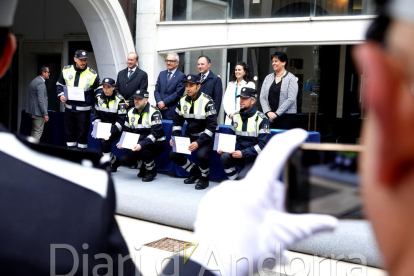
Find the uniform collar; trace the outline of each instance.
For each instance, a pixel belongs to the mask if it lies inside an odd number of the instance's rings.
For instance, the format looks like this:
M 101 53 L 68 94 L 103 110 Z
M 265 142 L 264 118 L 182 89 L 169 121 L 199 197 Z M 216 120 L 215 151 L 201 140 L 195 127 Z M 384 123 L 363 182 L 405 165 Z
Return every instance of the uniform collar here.
M 240 115 L 242 119 L 250 118 L 251 117 L 255 114 L 256 114 L 257 110 L 255 105 L 253 106 L 246 112 L 240 112 Z
M 73 65 L 73 66 L 76 72 L 82 73 L 84 71 L 88 68 L 87 63 L 84 69 L 81 69 L 76 67 L 76 63 L 74 64 Z
M 116 91 L 114 90 L 112 95 L 109 97 L 107 97 L 103 91 L 102 96 L 101 98 L 103 99 L 114 100 L 116 95 Z
M 195 101 L 198 100 L 198 99 L 201 95 L 202 93 L 200 89 L 198 92 L 198 93 L 194 99 L 193 101 L 190 96 L 187 95 L 185 99 L 187 102 Z
M 133 113 L 136 114 L 148 113 L 149 112 L 149 108 L 150 104 L 149 101 L 143 110 L 142 113 L 139 113 L 139 110 L 134 107 Z

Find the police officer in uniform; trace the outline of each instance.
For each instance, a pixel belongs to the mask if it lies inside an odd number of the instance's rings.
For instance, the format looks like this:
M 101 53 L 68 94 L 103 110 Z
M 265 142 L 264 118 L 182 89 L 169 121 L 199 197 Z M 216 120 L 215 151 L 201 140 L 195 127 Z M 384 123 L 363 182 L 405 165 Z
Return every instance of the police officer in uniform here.
M 100 155 L 96 153 L 72 151 L 65 148 L 40 144 L 33 138 L 12 135 L 0 124 L 0 177 L 0 216 L 1 220 L 0 235 L 0 275 L 93 275 L 99 268 L 99 273 L 108 274 L 123 270 L 123 275 L 136 275 L 133 260 L 126 258 L 129 253 L 114 216 L 115 206 L 115 190 L 109 174 L 104 169 L 109 163 L 103 163 Z M 0 78 L 4 76 L 16 48 L 15 36 L 10 33 L 15 9 L 19 1 L 15 0 L 0 0 Z M 111 262 L 104 258 L 94 258 L 103 253 Z M 128 259 L 125 263 L 120 257 Z
M 104 156 L 108 156 L 111 161 L 111 172 L 116 172 L 118 167 L 120 166 L 120 161 L 111 151 L 111 144 L 120 138 L 122 131 L 122 126 L 125 120 L 126 114 L 127 114 L 125 101 L 123 97 L 119 92 L 115 90 L 115 81 L 111 78 L 105 78 L 102 83 L 104 93 L 102 93 L 96 102 L 94 114 L 93 119 L 93 124 L 99 122 L 112 123 L 111 132 L 111 136 L 107 139 L 100 139 L 101 150 Z
M 238 150 L 228 153 L 220 150 L 216 151 L 221 154 L 221 161 L 228 178 L 232 180 L 237 179 L 243 179 L 254 163 L 257 156 L 265 146 L 271 137 L 270 127 L 270 123 L 267 117 L 261 112 L 257 111 L 255 104 L 257 100 L 257 91 L 252 88 L 245 87 L 237 97 L 240 97 L 240 111 L 235 113 L 232 119 L 231 129 L 232 133 L 236 135 L 236 139 L 238 144 Z M 244 169 L 239 174 L 235 166 L 243 167 Z
M 186 89 L 187 95 L 182 96 L 176 108 L 176 113 L 173 122 L 172 136 L 181 136 L 183 124 L 187 120 L 187 125 L 184 137 L 189 137 L 191 142 L 189 149 L 192 153 L 198 148 L 197 157 L 198 166 L 192 162 L 183 154 L 170 151 L 170 159 L 177 164 L 190 173 L 189 178 L 184 180 L 184 184 L 192 184 L 199 180 L 195 187 L 198 190 L 207 188 L 209 185 L 209 176 L 210 172 L 209 165 L 209 155 L 213 148 L 214 142 L 214 136 L 217 126 L 217 114 L 214 103 L 211 97 L 201 92 L 200 76 L 188 74 L 186 81 Z M 170 146 L 173 147 L 173 142 L 171 139 Z
M 72 149 L 87 149 L 88 139 L 88 134 L 90 122 L 90 115 L 95 97 L 95 93 L 101 93 L 99 85 L 99 77 L 96 71 L 87 66 L 88 53 L 84 50 L 79 50 L 75 52 L 74 65 L 69 65 L 64 67 L 57 82 L 57 93 L 61 102 L 65 103 L 65 116 L 64 118 L 67 146 Z M 76 101 L 67 99 L 64 95 L 65 86 L 80 87 L 84 89 L 84 101 Z
M 121 157 L 121 164 L 128 166 L 134 166 L 138 161 L 143 161 L 140 171 L 137 176 L 142 178 L 142 182 L 149 182 L 153 181 L 157 174 L 154 158 L 164 152 L 166 139 L 165 134 L 162 128 L 162 117 L 158 108 L 153 106 L 148 103 L 149 93 L 144 90 L 137 90 L 134 95 L 134 108 L 129 109 L 125 120 L 124 129 L 126 132 L 130 132 L 140 134 L 138 143 L 133 150 L 127 150 Z M 122 149 L 123 148 L 118 145 L 118 148 Z

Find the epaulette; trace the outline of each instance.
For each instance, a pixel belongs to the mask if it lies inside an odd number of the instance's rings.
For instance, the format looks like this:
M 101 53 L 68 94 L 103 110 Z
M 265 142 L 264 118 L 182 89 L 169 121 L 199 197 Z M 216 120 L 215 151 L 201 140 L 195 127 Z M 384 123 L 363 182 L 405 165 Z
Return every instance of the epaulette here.
M 204 96 L 208 99 L 213 101 L 212 97 L 208 95 L 203 92 L 202 92 Z
M 261 118 L 265 119 L 268 117 L 263 113 L 258 111 L 257 113 Z
M 119 99 L 124 100 L 125 100 L 125 99 L 118 91 L 116 95 Z
M 94 74 L 98 74 L 97 73 L 93 68 L 89 67 L 88 67 L 90 71 Z
M 62 68 L 64 69 L 68 69 L 73 65 L 67 65 Z
M 157 110 L 159 110 L 159 108 L 157 106 L 151 105 L 150 106 Z

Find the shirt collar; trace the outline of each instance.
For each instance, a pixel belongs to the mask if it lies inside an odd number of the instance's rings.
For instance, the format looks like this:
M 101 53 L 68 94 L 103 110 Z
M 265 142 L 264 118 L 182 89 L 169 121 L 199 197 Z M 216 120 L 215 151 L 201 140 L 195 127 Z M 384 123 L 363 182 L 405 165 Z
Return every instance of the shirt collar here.
M 167 72 L 171 72 L 172 75 L 174 75 L 178 68 L 177 66 L 174 70 L 170 71 L 167 69 Z
M 131 70 L 128 66 L 127 68 L 129 73 L 130 70 L 134 71 L 131 73 L 134 73 L 137 68 L 137 66 L 136 66 L 132 69 Z
M 45 81 L 45 80 L 42 76 L 38 76 L 43 80 L 44 83 Z
M 205 76 L 205 80 L 207 78 L 210 72 L 210 70 L 204 74 Z M 200 77 L 202 75 L 204 75 L 200 73 Z

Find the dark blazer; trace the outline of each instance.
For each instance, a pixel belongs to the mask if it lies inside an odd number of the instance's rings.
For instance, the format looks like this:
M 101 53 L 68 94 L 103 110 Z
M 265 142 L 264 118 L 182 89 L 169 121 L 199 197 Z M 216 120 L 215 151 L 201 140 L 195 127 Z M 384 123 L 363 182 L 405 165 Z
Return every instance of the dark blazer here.
M 167 78 L 168 70 L 164 70 L 166 71 L 161 71 L 158 77 L 155 88 L 154 94 L 157 104 L 162 100 L 168 108 L 167 110 L 161 110 L 162 118 L 172 120 L 174 116 L 176 107 L 180 98 L 181 98 L 185 89 L 185 74 L 178 70 L 172 75 L 170 80 L 167 85 Z
M 1 220 L 0 235 L 0 275 L 49 275 L 52 268 L 56 275 L 92 275 L 93 269 L 102 264 L 108 264 L 106 259 L 95 259 L 94 255 L 103 253 L 112 257 L 114 276 L 118 273 L 118 255 L 125 257 L 129 253 L 114 216 L 115 206 L 115 190 L 110 176 L 105 170 L 98 168 L 101 158 L 97 153 L 72 151 L 57 147 L 28 143 L 24 137 L 19 138 L 7 132 L 0 126 L 0 139 L 4 142 L 0 146 L 0 155 L 2 183 L 0 187 L 0 216 Z M 135 268 L 134 263 L 130 260 L 124 263 L 124 275 L 134 275 Z M 75 274 L 70 273 L 75 259 L 80 261 Z M 94 167 L 82 165 L 87 159 Z M 83 260 L 83 254 L 87 254 L 88 267 Z M 106 269 L 100 269 L 100 273 L 107 274 Z M 64 155 L 68 160 L 59 157 Z
M 33 79 L 29 86 L 27 97 L 26 108 L 26 112 L 30 114 L 40 116 L 44 116 L 48 114 L 47 110 L 48 106 L 48 102 L 47 89 L 45 84 L 43 80 L 40 76 Z
M 216 75 L 211 71 L 210 71 L 207 77 L 201 85 L 200 91 L 210 96 L 213 99 L 216 109 L 218 115 L 219 113 L 222 101 L 222 97 L 223 93 L 222 88 L 222 83 L 221 78 Z M 200 76 L 201 78 L 201 74 L 199 74 Z
M 128 75 L 129 67 L 118 72 L 116 84 L 116 88 L 125 99 L 125 101 L 129 101 L 129 105 L 132 106 L 134 105 L 134 101 L 133 94 L 138 90 L 147 90 L 148 86 L 148 77 L 146 72 L 138 68 L 137 68 L 129 80 Z

